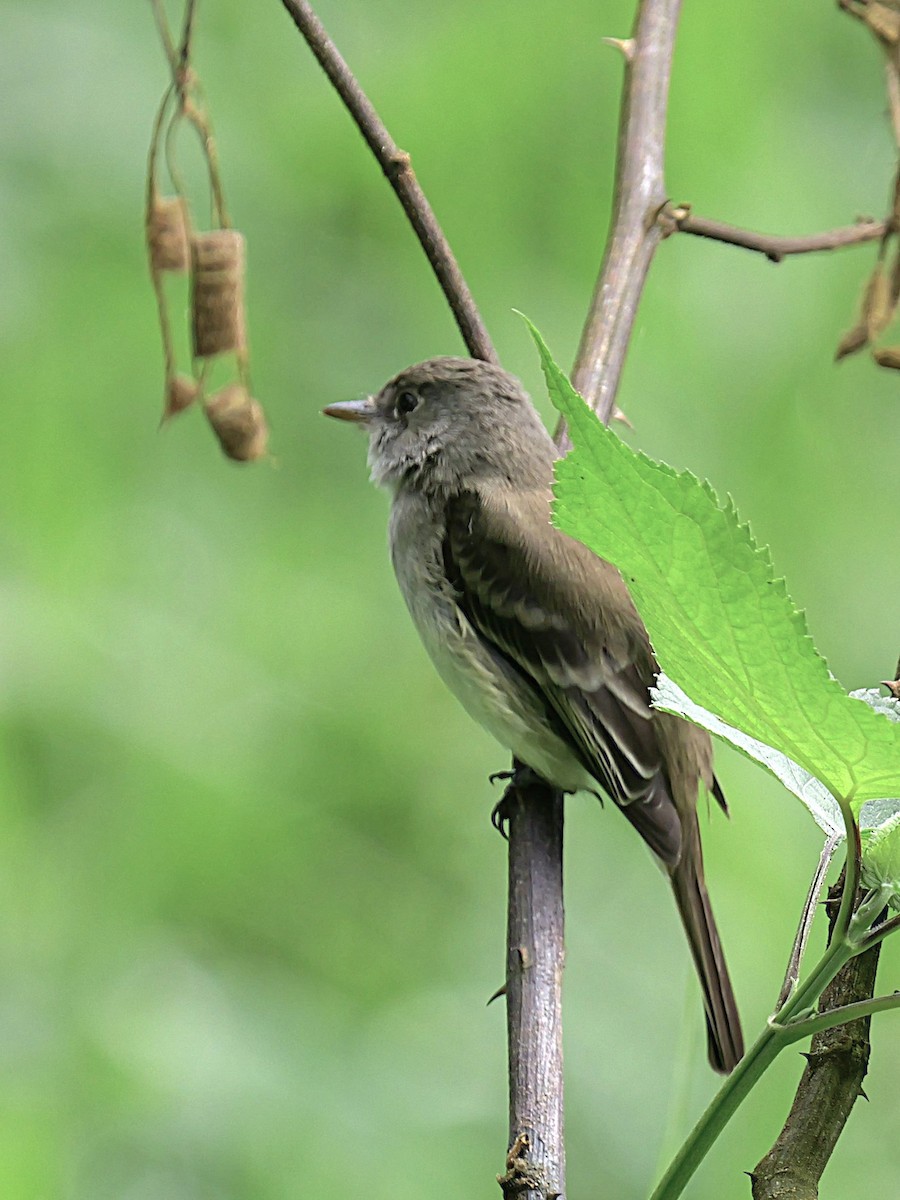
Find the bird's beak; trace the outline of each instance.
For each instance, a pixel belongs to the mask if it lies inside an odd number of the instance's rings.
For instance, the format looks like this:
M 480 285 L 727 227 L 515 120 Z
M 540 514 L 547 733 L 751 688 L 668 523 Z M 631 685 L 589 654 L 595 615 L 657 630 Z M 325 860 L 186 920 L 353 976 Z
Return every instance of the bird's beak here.
M 334 418 L 355 423 L 364 423 L 372 419 L 375 414 L 375 407 L 372 396 L 364 399 L 339 402 L 327 406 L 322 410 L 324 414 Z

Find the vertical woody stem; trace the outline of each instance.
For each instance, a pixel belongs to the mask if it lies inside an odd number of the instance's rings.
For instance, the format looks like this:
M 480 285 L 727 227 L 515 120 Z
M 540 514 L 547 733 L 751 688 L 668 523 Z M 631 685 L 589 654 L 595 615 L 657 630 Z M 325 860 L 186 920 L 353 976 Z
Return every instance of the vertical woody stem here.
M 506 810 L 509 820 L 509 869 L 507 967 L 507 1014 L 509 1042 L 510 1145 L 506 1175 L 499 1180 L 505 1196 L 531 1200 L 551 1200 L 565 1192 L 565 1157 L 563 1135 L 562 1015 L 561 990 L 564 960 L 563 861 L 563 797 L 532 776 L 526 784 L 516 783 L 507 791 Z

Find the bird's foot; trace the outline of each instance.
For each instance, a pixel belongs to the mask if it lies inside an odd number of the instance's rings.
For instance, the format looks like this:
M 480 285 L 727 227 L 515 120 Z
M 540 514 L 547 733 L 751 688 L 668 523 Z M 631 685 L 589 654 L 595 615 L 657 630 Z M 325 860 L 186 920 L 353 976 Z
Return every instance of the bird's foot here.
M 516 793 L 536 786 L 547 787 L 542 778 L 528 766 L 517 761 L 513 770 L 494 773 L 489 778 L 491 784 L 500 778 L 508 782 L 501 798 L 493 808 L 491 814 L 491 823 L 504 839 L 508 840 L 507 828 L 510 820 L 512 802 Z
M 493 807 L 490 818 L 492 826 L 504 839 L 508 840 L 507 828 L 510 818 L 510 791 L 513 785 L 509 785 L 501 798 Z

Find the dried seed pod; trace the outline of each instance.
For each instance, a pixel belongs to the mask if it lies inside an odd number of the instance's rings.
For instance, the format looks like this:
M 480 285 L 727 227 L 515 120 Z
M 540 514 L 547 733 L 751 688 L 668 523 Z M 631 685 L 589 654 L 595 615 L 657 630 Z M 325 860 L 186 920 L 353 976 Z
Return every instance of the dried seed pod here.
M 891 7 L 876 0 L 871 0 L 860 15 L 865 24 L 870 28 L 877 38 L 889 47 L 896 46 L 900 37 L 900 14 Z
M 245 347 L 245 328 L 243 287 L 245 252 L 244 237 L 234 230 L 217 230 L 196 235 L 191 241 L 192 263 L 192 324 L 194 355 L 205 359 L 230 351 L 242 351 Z
M 855 326 L 844 335 L 839 343 L 835 355 L 835 361 L 839 361 L 848 356 L 857 352 L 868 344 L 869 338 L 868 328 L 864 322 Z
M 242 384 L 233 383 L 217 391 L 204 402 L 204 410 L 226 456 L 237 461 L 254 461 L 265 455 L 268 439 L 268 430 L 262 407 L 248 392 Z
M 894 346 L 879 348 L 873 352 L 873 357 L 878 365 L 889 369 L 900 370 L 900 347 Z
M 875 267 L 869 280 L 863 300 L 862 314 L 870 339 L 876 337 L 889 323 L 893 314 L 893 305 L 891 297 L 891 285 L 880 261 Z
M 163 416 L 161 421 L 164 423 L 176 416 L 194 403 L 200 393 L 200 385 L 191 377 L 179 374 L 172 377 L 167 381 Z
M 147 221 L 147 239 L 151 265 L 154 271 L 187 272 L 190 262 L 190 255 L 185 208 L 180 197 L 164 197 L 154 193 L 149 207 Z

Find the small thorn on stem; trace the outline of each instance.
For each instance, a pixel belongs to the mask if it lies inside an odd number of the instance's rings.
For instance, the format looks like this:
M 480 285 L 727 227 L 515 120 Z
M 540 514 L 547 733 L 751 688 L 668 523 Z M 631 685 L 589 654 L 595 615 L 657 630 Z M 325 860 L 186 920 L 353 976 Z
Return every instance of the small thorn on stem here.
M 633 38 L 622 39 L 611 37 L 605 37 L 601 39 L 603 43 L 619 51 L 629 63 L 633 60 L 635 49 L 635 43 Z

